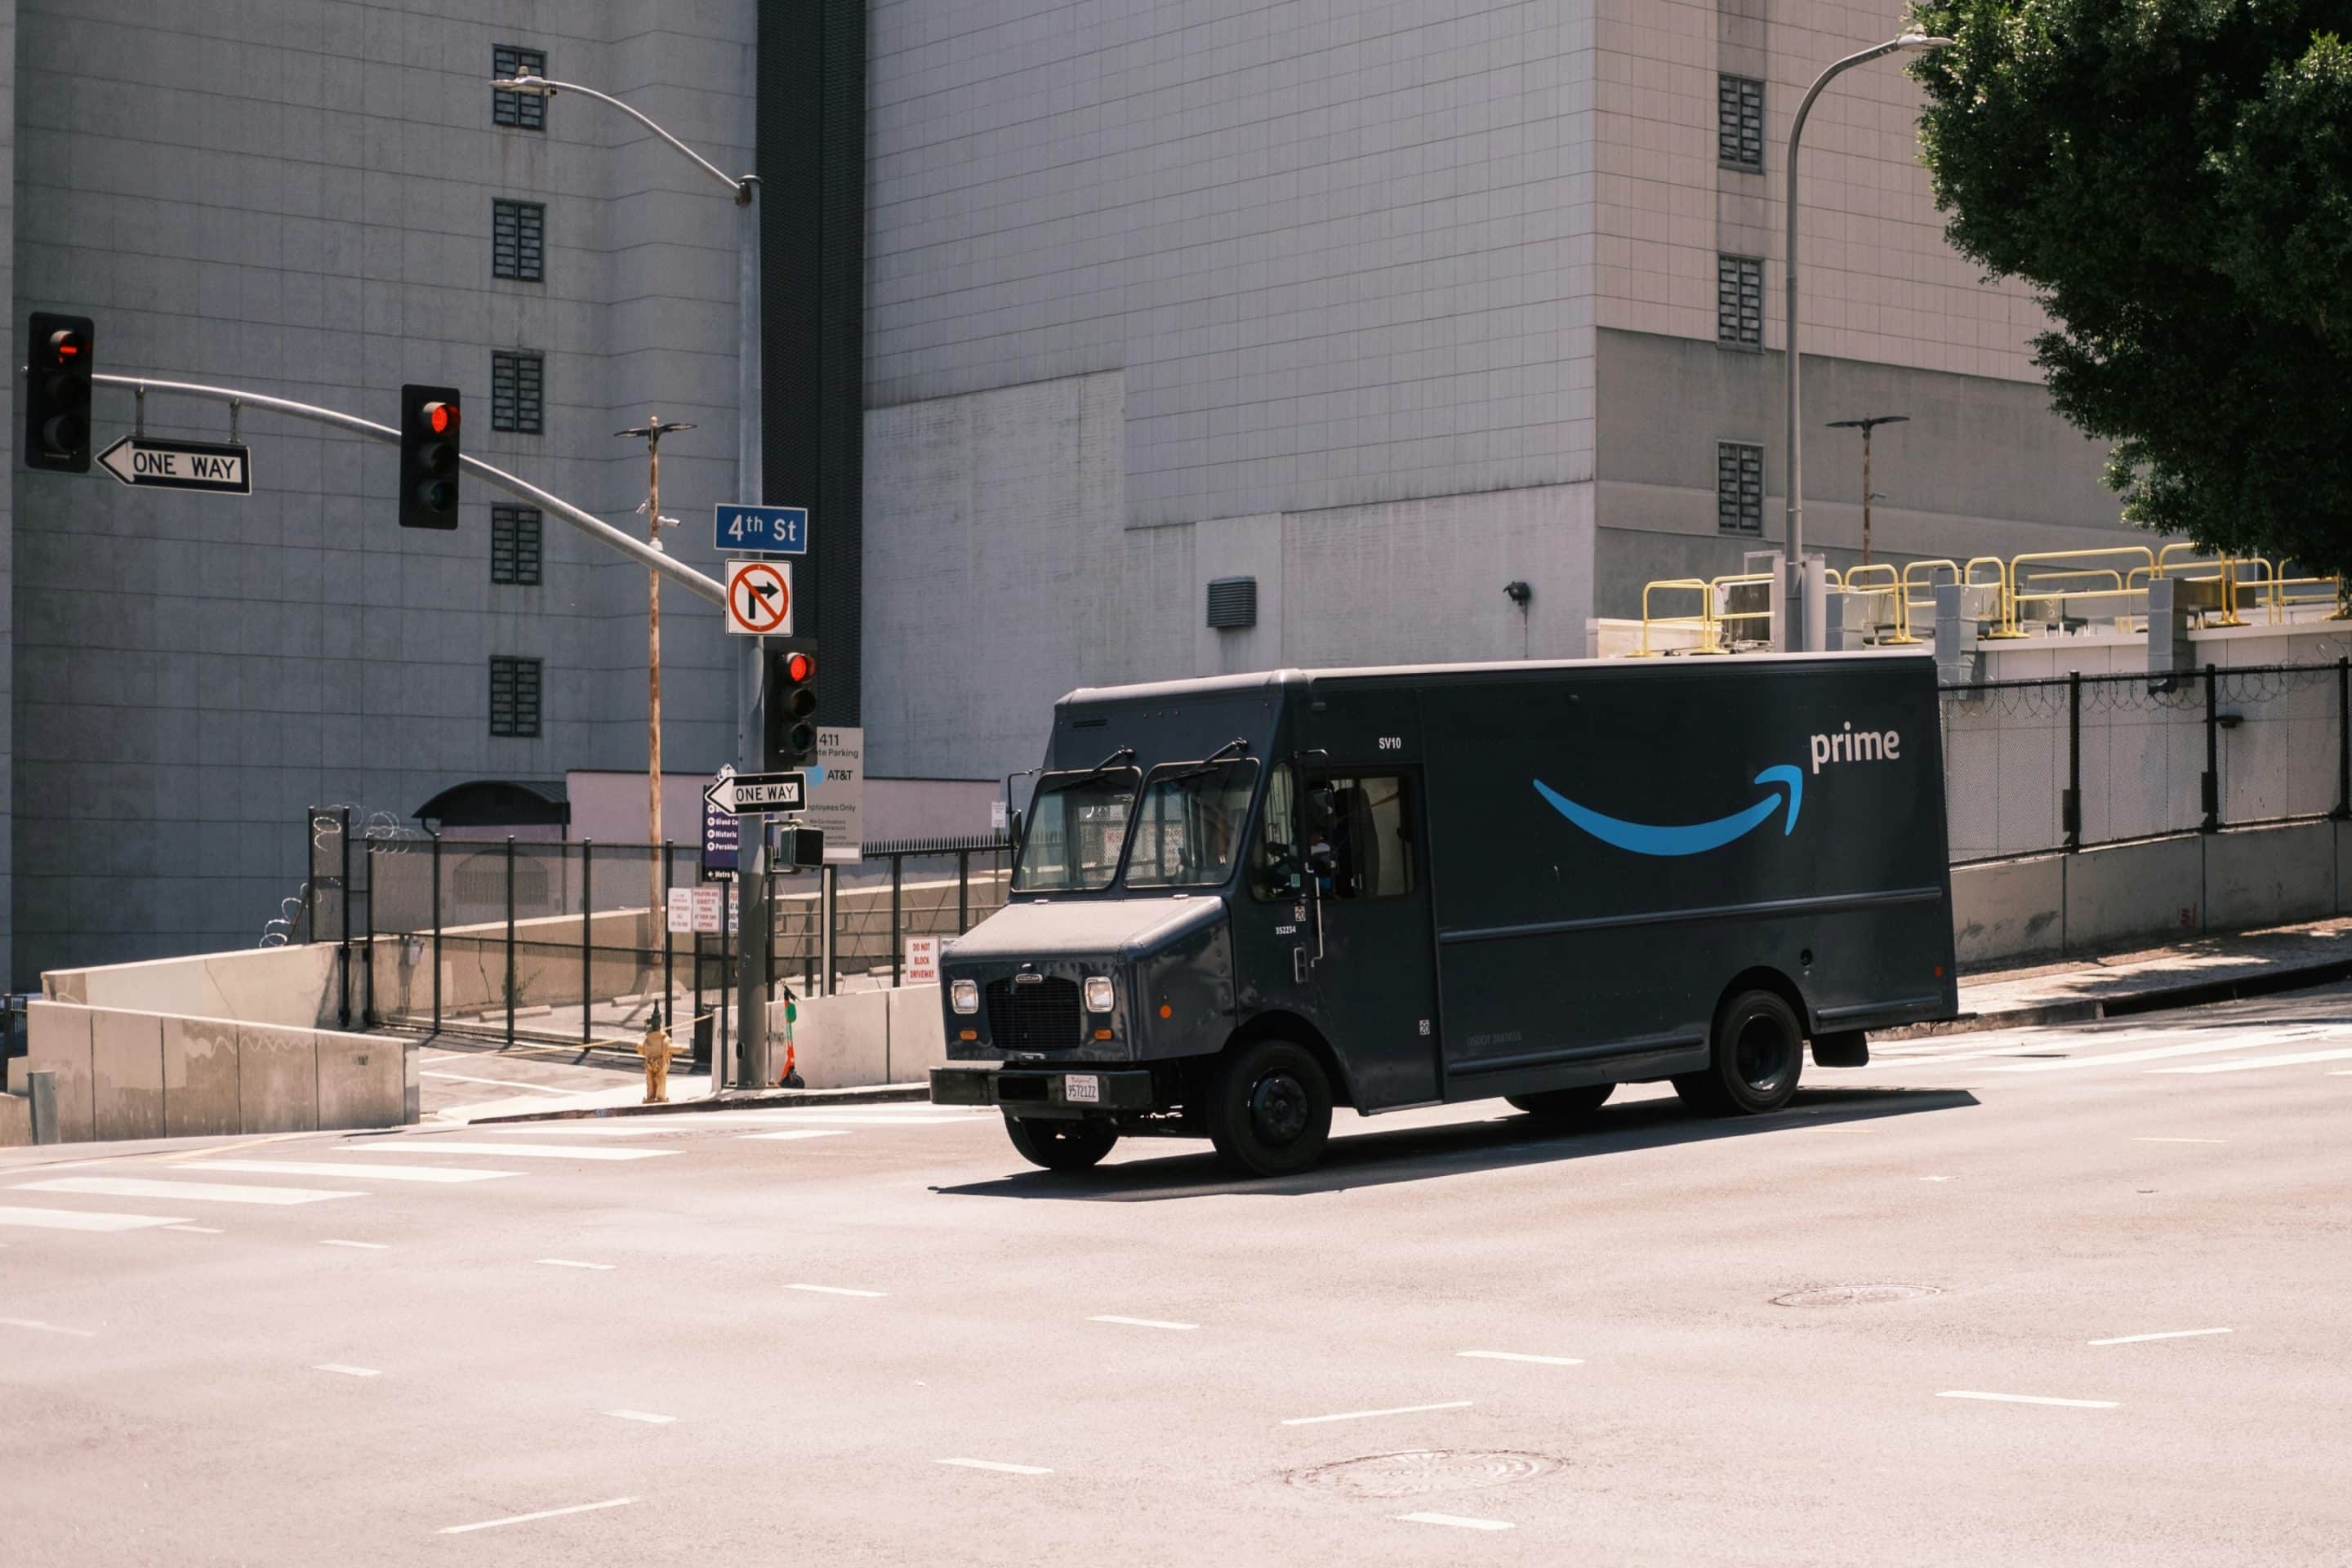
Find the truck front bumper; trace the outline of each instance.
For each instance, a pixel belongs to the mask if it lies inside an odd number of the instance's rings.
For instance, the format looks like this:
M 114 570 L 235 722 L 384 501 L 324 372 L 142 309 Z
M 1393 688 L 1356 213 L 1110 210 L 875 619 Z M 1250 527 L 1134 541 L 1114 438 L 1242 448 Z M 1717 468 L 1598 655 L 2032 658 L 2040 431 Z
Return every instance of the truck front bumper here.
M 930 1068 L 930 1100 L 936 1104 L 996 1107 L 1024 1118 L 1076 1118 L 1093 1112 L 1152 1110 L 1155 1106 L 1153 1075 L 1149 1068 L 1067 1070 L 1060 1068 L 945 1066 Z

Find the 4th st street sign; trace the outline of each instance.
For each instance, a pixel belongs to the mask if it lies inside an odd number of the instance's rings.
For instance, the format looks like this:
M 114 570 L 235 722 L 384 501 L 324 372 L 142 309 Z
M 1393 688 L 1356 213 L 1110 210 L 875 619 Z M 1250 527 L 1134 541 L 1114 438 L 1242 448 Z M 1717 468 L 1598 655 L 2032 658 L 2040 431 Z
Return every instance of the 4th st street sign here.
M 250 450 L 247 446 L 124 437 L 100 453 L 96 460 L 120 481 L 134 488 L 150 488 L 250 496 L 252 489 Z

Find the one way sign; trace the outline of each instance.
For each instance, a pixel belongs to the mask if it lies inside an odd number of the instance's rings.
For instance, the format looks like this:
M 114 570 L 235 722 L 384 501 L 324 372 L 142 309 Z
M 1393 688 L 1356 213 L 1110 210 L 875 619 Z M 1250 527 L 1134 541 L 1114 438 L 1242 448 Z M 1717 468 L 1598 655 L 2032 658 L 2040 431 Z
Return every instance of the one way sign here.
M 247 446 L 124 437 L 99 455 L 97 461 L 121 482 L 131 487 L 190 490 L 247 496 L 251 495 L 250 449 Z
M 805 775 L 800 770 L 760 774 L 721 774 L 703 788 L 705 802 L 717 811 L 737 815 L 791 814 L 805 810 Z

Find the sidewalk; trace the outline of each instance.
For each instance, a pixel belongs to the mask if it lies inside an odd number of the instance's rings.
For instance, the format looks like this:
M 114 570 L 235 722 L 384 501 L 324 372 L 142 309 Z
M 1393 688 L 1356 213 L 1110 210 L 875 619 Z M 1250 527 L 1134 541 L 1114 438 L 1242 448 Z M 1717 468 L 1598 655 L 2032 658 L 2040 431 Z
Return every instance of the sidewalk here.
M 1952 1021 L 1873 1033 L 1875 1041 L 2008 1027 L 2074 1023 L 2296 989 L 2352 977 L 2352 919 L 2338 919 L 2201 938 L 2161 947 L 2037 966 L 1963 975 L 1958 990 L 1960 1016 Z

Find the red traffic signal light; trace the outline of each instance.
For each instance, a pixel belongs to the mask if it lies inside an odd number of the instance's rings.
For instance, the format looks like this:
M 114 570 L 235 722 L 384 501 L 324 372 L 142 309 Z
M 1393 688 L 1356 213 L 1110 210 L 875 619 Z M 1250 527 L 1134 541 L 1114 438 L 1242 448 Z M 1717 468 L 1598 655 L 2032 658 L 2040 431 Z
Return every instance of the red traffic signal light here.
M 795 684 L 808 680 L 814 673 L 814 662 L 811 654 L 794 649 L 787 654 L 784 663 L 784 673 L 787 680 Z
M 87 473 L 92 462 L 90 415 L 94 358 L 94 328 L 90 319 L 36 311 L 30 319 L 28 338 L 32 348 L 26 400 L 23 445 L 26 466 L 35 468 Z
M 763 758 L 765 768 L 776 770 L 803 767 L 815 761 L 818 739 L 814 720 L 818 700 L 814 681 L 816 663 L 813 648 L 805 643 L 769 649 L 766 654 L 768 676 L 763 697 Z
M 406 384 L 402 389 L 401 444 L 402 458 L 398 520 L 402 527 L 449 530 L 458 527 L 460 397 L 456 388 Z
M 425 404 L 422 411 L 424 421 L 431 432 L 436 435 L 445 435 L 458 427 L 459 413 L 456 405 L 447 402 L 433 401 Z

